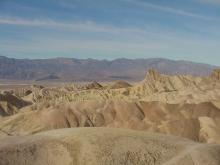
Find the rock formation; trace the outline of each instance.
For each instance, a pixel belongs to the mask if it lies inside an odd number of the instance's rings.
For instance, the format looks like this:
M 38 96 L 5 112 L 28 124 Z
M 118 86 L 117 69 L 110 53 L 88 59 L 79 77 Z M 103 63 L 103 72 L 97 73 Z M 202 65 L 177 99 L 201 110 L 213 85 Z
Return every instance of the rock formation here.
M 36 85 L 27 88 L 9 92 L 2 92 L 0 95 L 0 164 L 7 164 L 11 165 L 18 164 L 41 164 L 68 164 L 74 162 L 78 164 L 118 164 L 158 164 L 173 165 L 178 164 L 189 165 L 198 164 L 202 165 L 210 164 L 219 165 L 220 141 L 220 88 L 219 73 L 216 69 L 210 76 L 204 77 L 198 77 L 186 75 L 169 75 L 161 74 L 154 70 L 149 70 L 144 80 L 140 82 L 131 85 L 123 81 L 119 81 L 112 85 L 103 86 L 97 82 L 78 84 L 66 84 L 62 86 L 45 87 Z M 187 138 L 188 140 L 169 136 L 154 134 L 159 133 Z M 126 129 L 139 130 L 137 132 L 122 129 Z M 198 144 L 195 142 L 208 143 L 210 144 Z
M 215 80 L 220 80 L 220 69 L 216 69 L 212 71 L 214 72 L 211 73 L 211 78 Z

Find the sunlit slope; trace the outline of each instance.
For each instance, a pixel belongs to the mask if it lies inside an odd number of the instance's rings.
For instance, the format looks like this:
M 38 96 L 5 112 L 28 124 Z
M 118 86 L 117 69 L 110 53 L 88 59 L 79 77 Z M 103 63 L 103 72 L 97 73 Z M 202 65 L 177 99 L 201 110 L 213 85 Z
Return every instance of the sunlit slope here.
M 185 139 L 157 134 L 153 134 L 140 131 L 135 131 L 119 129 L 101 128 L 80 128 L 76 129 L 70 128 L 72 129 L 63 129 L 46 132 L 30 136 L 10 137 L 1 140 L 0 147 L 0 164 L 17 165 L 46 165 L 50 164 L 57 165 L 67 165 L 71 164 L 78 165 L 88 164 L 86 165 L 119 164 L 137 164 L 160 165 L 174 165 L 178 164 L 185 165 L 195 165 L 193 164 L 205 165 L 209 164 L 216 165 L 220 164 L 219 154 L 220 152 L 220 147 L 215 145 L 199 144 L 193 142 Z

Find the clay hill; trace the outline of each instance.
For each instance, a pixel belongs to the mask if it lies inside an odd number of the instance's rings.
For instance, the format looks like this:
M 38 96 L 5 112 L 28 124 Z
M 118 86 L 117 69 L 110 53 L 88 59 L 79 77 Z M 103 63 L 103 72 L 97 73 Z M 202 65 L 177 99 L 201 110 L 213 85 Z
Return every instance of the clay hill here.
M 45 132 L 30 136 L 9 137 L 1 140 L 0 147 L 0 164 L 17 165 L 71 165 L 69 164 L 78 165 L 104 165 L 102 164 L 109 165 L 131 164 L 140 165 L 144 164 L 151 165 L 205 165 L 209 164 L 214 165 L 220 165 L 220 160 L 219 156 L 220 150 L 220 146 L 216 145 L 199 144 L 186 139 L 163 135 L 159 134 L 155 134 L 138 131 L 133 131 L 124 129 L 102 128 L 80 128 L 76 129 L 64 129 L 53 131 Z
M 5 99 L 5 103 L 15 106 L 16 110 L 6 115 L 1 114 L 0 123 L 0 164 L 7 164 L 11 165 L 18 164 L 75 164 L 131 164 L 174 165 L 178 164 L 185 165 L 191 165 L 195 164 L 204 165 L 209 164 L 216 165 L 220 164 L 220 77 L 220 69 L 213 70 L 211 74 L 207 76 L 177 75 L 172 75 L 162 74 L 155 70 L 151 69 L 146 73 L 144 80 L 134 84 L 123 81 L 117 81 L 105 84 L 95 82 L 79 84 L 66 84 L 62 86 L 52 87 L 45 87 L 37 85 L 21 89 L 12 90 L 9 92 L 2 92 L 1 100 L 7 96 L 14 99 Z M 2 111 L 3 112 L 8 112 L 6 105 Z
M 211 71 L 217 67 L 209 65 L 204 64 L 200 64 L 186 61 L 176 61 L 164 59 L 157 58 L 151 59 L 118 59 L 110 61 L 106 60 L 84 59 L 63 58 L 45 59 L 38 59 L 34 60 L 26 59 L 17 59 L 0 56 L 0 79 L 26 80 L 47 81 L 106 81 L 125 80 L 129 81 L 140 80 L 144 77 L 147 69 L 153 68 L 157 70 L 162 73 L 169 74 L 188 74 L 200 76 L 207 76 Z

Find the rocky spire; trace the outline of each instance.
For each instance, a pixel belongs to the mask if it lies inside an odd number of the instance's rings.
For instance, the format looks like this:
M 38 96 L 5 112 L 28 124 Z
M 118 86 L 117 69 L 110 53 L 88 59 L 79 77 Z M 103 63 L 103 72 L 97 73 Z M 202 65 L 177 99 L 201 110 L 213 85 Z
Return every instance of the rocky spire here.
M 212 79 L 216 80 L 220 80 L 220 69 L 217 69 L 213 70 L 213 71 L 210 76 Z
M 157 80 L 161 77 L 160 73 L 153 69 L 149 69 L 147 73 L 146 79 L 151 80 Z

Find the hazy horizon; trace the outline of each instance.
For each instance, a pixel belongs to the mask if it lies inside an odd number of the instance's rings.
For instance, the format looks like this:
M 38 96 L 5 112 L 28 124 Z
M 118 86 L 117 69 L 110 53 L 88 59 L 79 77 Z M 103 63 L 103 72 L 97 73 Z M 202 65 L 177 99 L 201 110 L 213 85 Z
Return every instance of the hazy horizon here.
M 120 57 L 111 59 L 103 58 L 95 58 L 91 57 L 85 58 L 87 57 L 83 58 L 69 57 L 63 57 L 59 56 L 55 57 L 36 58 L 26 57 L 27 58 L 22 57 L 20 58 L 18 57 L 16 58 L 8 56 L 0 55 L 0 57 L 12 58 L 14 59 L 31 60 L 42 60 L 57 59 L 61 58 L 68 59 L 85 60 L 89 60 L 89 59 L 93 60 L 104 61 L 109 61 L 109 62 L 122 59 L 131 60 L 144 60 L 159 59 L 171 61 L 182 62 L 180 61 L 185 62 L 187 62 L 201 64 L 205 64 L 214 66 L 219 67 L 220 67 L 220 63 L 219 65 L 203 62 L 182 59 L 174 59 L 162 57 L 156 57 L 144 58 L 146 57 L 140 58 L 132 58 Z

